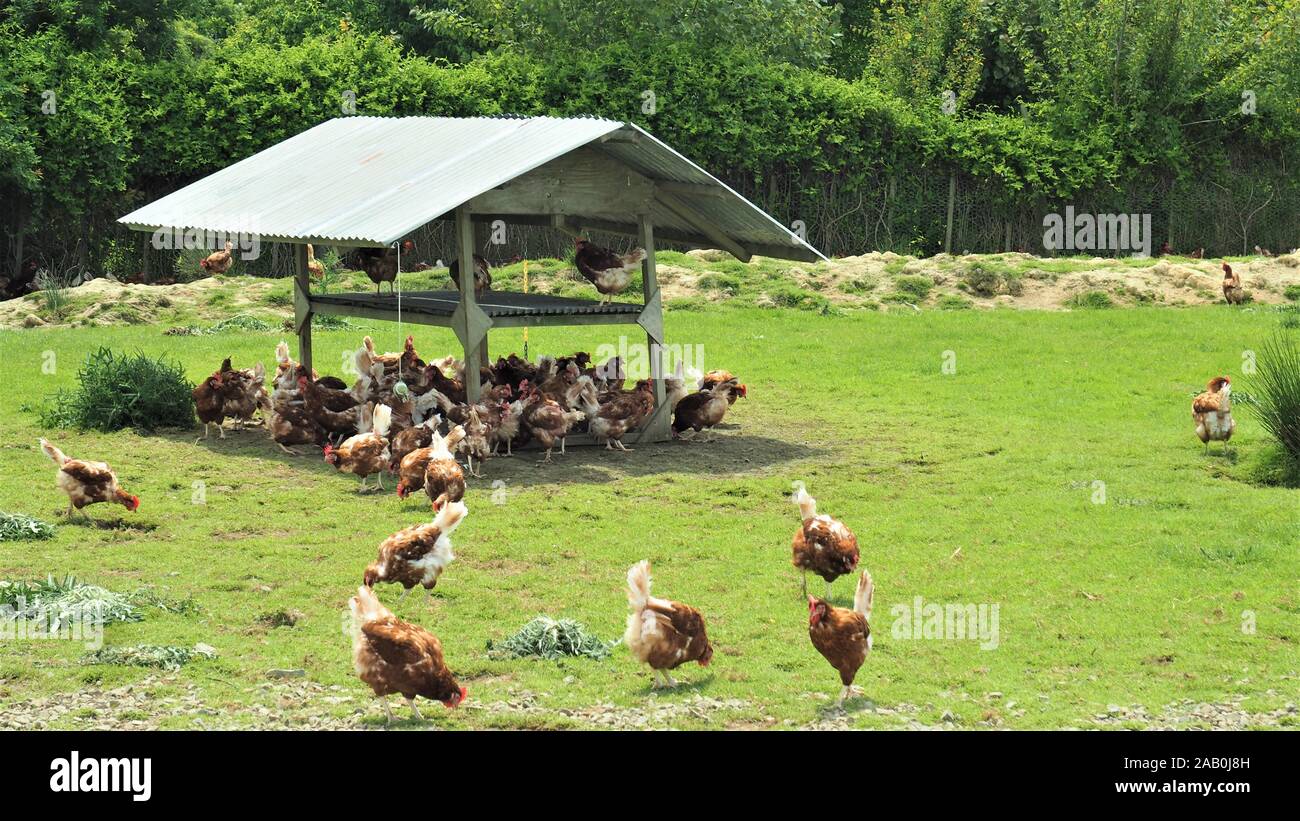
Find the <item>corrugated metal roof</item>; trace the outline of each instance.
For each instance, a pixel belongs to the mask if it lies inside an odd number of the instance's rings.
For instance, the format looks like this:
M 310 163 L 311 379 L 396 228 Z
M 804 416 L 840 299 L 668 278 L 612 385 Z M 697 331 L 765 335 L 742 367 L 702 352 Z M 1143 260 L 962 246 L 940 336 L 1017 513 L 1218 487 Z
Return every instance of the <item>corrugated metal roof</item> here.
M 710 196 L 681 195 L 701 217 L 751 253 L 818 259 L 822 255 L 756 206 L 636 125 L 596 118 L 508 117 L 455 118 L 441 117 L 349 117 L 330 120 L 234 164 L 120 218 L 121 223 L 142 230 L 166 228 L 252 234 L 275 240 L 387 245 L 474 198 L 548 162 L 623 128 L 631 138 L 599 142 L 600 149 L 652 180 L 706 186 Z M 713 245 L 699 225 L 657 205 L 653 221 L 703 246 Z M 588 214 L 587 217 L 635 225 L 636 214 Z

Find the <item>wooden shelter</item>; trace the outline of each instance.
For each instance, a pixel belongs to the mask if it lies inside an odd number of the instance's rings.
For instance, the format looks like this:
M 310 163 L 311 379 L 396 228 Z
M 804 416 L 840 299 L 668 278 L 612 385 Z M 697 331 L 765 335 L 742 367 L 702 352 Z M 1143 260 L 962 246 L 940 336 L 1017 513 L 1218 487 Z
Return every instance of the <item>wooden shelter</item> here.
M 330 120 L 122 217 L 119 222 L 142 231 L 174 230 L 243 235 L 296 244 L 295 321 L 301 363 L 311 366 L 311 316 L 329 314 L 395 321 L 403 322 L 452 328 L 463 348 L 467 375 L 488 362 L 488 332 L 508 327 L 613 324 L 638 325 L 645 332 L 653 366 L 665 341 L 655 250 L 657 237 L 686 246 L 720 248 L 747 262 L 754 254 L 812 261 L 823 258 L 813 247 L 712 176 L 636 125 L 593 118 L 392 118 L 352 117 Z M 549 226 L 575 237 L 590 229 L 633 237 L 645 251 L 642 304 L 612 303 L 492 290 L 477 299 L 471 286 L 458 291 L 312 294 L 306 244 L 384 248 L 436 219 L 454 222 L 460 269 L 472 283 L 475 222 Z M 628 442 L 666 440 L 670 425 L 663 379 L 655 379 L 656 413 Z M 470 402 L 479 399 L 478 379 L 468 378 L 465 386 Z

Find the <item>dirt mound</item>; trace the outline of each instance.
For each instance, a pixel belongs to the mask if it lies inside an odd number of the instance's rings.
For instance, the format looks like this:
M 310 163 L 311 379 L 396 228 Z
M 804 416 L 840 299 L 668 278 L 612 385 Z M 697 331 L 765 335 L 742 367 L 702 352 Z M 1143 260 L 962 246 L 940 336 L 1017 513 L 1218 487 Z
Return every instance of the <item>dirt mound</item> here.
M 265 306 L 268 294 L 277 289 L 276 281 L 246 277 L 211 277 L 190 282 L 167 285 L 126 284 L 111 278 L 97 278 L 63 292 L 64 305 L 58 310 L 52 309 L 45 294 L 37 292 L 0 303 L 0 327 L 37 327 L 50 325 L 91 326 L 156 323 L 181 320 L 201 312 L 212 312 L 227 315 Z

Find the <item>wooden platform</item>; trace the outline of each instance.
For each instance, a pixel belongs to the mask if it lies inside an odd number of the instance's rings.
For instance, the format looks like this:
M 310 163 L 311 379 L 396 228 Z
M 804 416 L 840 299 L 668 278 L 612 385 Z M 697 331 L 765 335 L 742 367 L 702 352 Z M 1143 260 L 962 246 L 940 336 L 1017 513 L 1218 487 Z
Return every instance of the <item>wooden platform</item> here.
M 602 305 L 597 301 L 508 291 L 487 291 L 478 302 L 478 307 L 492 320 L 492 327 L 636 323 L 644 310 L 645 305 L 619 302 Z M 382 293 L 312 294 L 310 298 L 311 311 L 315 313 L 365 317 L 384 320 L 396 319 L 398 304 L 397 295 L 388 293 L 386 287 Z M 416 324 L 449 325 L 460 303 L 460 293 L 454 290 L 403 292 L 401 296 L 402 321 Z

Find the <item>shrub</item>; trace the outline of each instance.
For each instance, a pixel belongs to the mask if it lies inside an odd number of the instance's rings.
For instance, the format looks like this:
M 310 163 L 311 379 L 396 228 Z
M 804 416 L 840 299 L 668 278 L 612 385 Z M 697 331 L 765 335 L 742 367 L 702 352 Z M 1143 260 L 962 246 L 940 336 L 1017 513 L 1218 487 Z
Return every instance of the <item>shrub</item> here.
M 937 303 L 937 307 L 943 310 L 954 310 L 971 309 L 975 305 L 972 301 L 958 294 L 945 294 L 938 299 Z
M 52 538 L 55 531 L 54 526 L 41 520 L 26 515 L 0 512 L 0 542 L 26 540 L 40 540 Z
M 830 303 L 825 297 L 802 289 L 797 286 L 786 283 L 771 287 L 765 293 L 777 307 L 792 308 L 826 313 L 830 312 Z
M 1300 461 L 1300 344 L 1292 336 L 1279 333 L 1262 347 L 1256 361 L 1257 372 L 1251 382 L 1253 401 L 1248 406 L 1268 433 L 1273 436 L 1291 458 Z
M 1084 309 L 1102 309 L 1114 307 L 1114 303 L 1107 292 L 1096 290 L 1090 290 L 1073 296 L 1065 303 L 1073 308 Z
M 570 619 L 556 620 L 546 616 L 538 616 L 527 623 L 515 634 L 501 641 L 499 645 L 489 641 L 487 647 L 491 656 L 511 658 L 537 657 L 552 660 L 568 656 L 583 657 L 599 660 L 609 657 L 612 645 L 590 632 L 584 624 Z
M 979 296 L 988 297 L 995 296 L 999 291 L 1003 281 L 1003 275 L 991 266 L 982 262 L 973 262 L 968 266 L 963 278 L 963 281 L 969 290 Z
M 1286 287 L 1283 293 L 1285 298 L 1291 301 L 1300 301 L 1300 284 L 1293 284 Z
M 107 348 L 101 348 L 88 356 L 78 375 L 79 386 L 71 391 L 59 391 L 41 412 L 41 422 L 48 427 L 72 427 L 105 431 L 113 431 L 131 427 L 147 430 L 163 427 L 188 428 L 194 426 L 193 385 L 187 380 L 180 364 L 162 358 L 152 359 L 143 354 L 119 355 Z
M 77 277 L 73 272 L 55 273 L 46 269 L 42 269 L 35 275 L 35 284 L 39 291 L 41 300 L 48 315 L 57 320 L 62 319 L 67 311 L 69 301 L 68 289 L 77 282 Z
M 919 302 L 924 301 L 929 294 L 934 284 L 932 277 L 921 275 L 904 275 L 896 278 L 894 282 L 897 293 L 910 297 L 912 301 Z
M 708 274 L 698 279 L 698 287 L 702 290 L 712 290 L 721 292 L 731 296 L 739 295 L 742 286 L 741 281 L 737 276 L 725 274 Z

